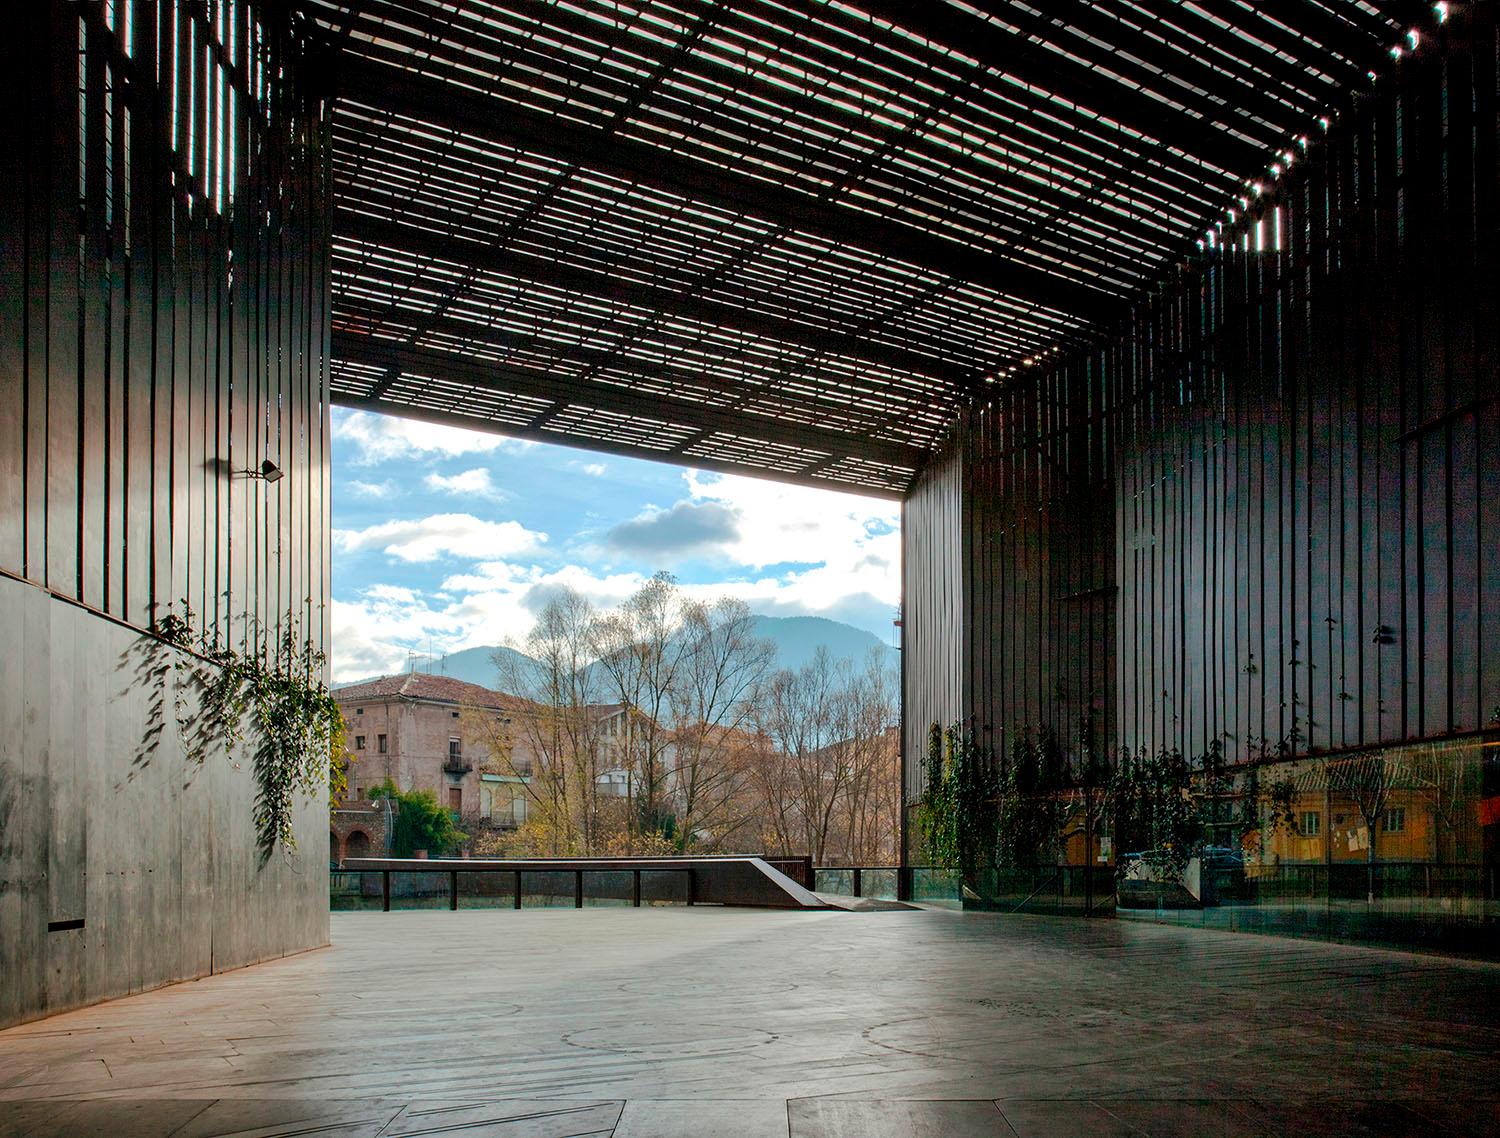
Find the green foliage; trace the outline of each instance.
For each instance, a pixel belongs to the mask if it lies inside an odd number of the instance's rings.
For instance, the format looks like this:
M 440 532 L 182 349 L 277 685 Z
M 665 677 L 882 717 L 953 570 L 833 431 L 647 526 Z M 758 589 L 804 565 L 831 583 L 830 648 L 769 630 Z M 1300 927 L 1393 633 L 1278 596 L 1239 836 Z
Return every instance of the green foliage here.
M 1035 866 L 1055 859 L 1067 808 L 1062 792 L 1069 783 L 1067 763 L 1055 734 L 1048 728 L 1043 728 L 1033 737 L 1029 731 L 1018 726 L 1013 732 L 1007 761 L 1001 765 L 997 781 L 997 836 L 996 851 L 998 864 L 1013 867 Z
M 1238 823 L 1242 836 L 1242 844 L 1248 850 L 1261 850 L 1269 838 L 1279 832 L 1291 832 L 1294 824 L 1294 808 L 1295 789 L 1291 778 L 1284 776 L 1265 782 L 1258 767 L 1252 767 L 1243 775 L 1242 790 L 1242 810 Z
M 262 861 L 279 845 L 295 850 L 293 815 L 297 793 L 320 794 L 330 787 L 337 793 L 344 784 L 344 719 L 324 682 L 325 656 L 309 639 L 300 642 L 289 615 L 281 638 L 263 652 L 248 634 L 239 651 L 223 644 L 216 631 L 194 635 L 192 610 L 184 603 L 182 616 L 171 612 L 156 622 L 141 646 L 137 673 L 154 686 L 145 731 L 134 762 L 137 768 L 149 762 L 159 748 L 165 724 L 166 694 L 170 686 L 173 714 L 188 763 L 201 767 L 210 751 L 221 746 L 227 754 L 248 740 L 258 790 L 253 815 Z
M 416 850 L 425 850 L 435 857 L 454 851 L 468 836 L 458 830 L 451 812 L 440 806 L 434 793 L 426 790 L 401 793 L 388 777 L 383 783 L 369 790 L 370 799 L 389 798 L 397 807 L 392 843 L 394 857 L 411 857 Z
M 961 873 L 967 878 L 994 863 L 998 822 L 997 803 L 1000 788 L 991 754 L 979 747 L 969 732 L 956 723 L 944 731 L 936 722 L 930 726 L 927 765 L 928 786 L 917 811 L 917 823 L 929 861 L 936 867 Z
M 1144 863 L 1157 869 L 1180 874 L 1203 843 L 1204 827 L 1192 790 L 1192 767 L 1177 748 L 1162 748 L 1155 752 L 1122 750 L 1109 791 L 1115 811 L 1115 843 L 1120 853 L 1139 852 Z M 1123 873 L 1129 863 L 1123 857 L 1117 858 L 1117 868 Z
M 1224 846 L 1230 845 L 1235 825 L 1233 796 L 1234 790 L 1234 778 L 1229 768 L 1222 740 L 1214 737 L 1210 742 L 1205 753 L 1196 760 L 1193 781 L 1194 796 L 1198 804 L 1205 840 L 1209 845 Z

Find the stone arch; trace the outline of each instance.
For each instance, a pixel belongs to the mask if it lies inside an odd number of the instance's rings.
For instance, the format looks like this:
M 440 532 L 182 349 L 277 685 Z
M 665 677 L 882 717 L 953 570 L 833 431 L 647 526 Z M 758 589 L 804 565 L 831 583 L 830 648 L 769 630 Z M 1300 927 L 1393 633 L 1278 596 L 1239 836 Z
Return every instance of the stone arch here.
M 342 844 L 339 836 L 336 831 L 330 829 L 330 837 L 329 856 L 330 864 L 336 868 L 341 864 L 343 859 Z
M 361 858 L 370 856 L 371 846 L 371 838 L 362 830 L 357 829 L 350 832 L 344 844 L 344 858 Z

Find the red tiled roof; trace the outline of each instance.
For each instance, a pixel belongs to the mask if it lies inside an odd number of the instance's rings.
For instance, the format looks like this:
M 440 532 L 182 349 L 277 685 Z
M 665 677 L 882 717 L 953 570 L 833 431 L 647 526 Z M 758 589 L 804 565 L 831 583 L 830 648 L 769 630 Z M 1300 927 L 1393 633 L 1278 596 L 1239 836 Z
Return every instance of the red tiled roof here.
M 451 677 L 418 672 L 411 672 L 388 676 L 334 690 L 332 694 L 339 704 L 394 697 L 508 710 L 520 710 L 529 705 L 527 700 Z

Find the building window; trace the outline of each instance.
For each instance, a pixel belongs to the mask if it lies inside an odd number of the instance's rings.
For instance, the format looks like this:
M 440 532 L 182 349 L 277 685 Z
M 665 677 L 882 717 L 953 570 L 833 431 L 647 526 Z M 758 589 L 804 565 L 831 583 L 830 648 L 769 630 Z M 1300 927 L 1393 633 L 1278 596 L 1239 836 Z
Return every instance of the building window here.
M 377 734 L 377 747 L 378 753 L 383 754 L 388 753 L 388 736 L 385 734 Z
M 448 797 L 448 805 L 450 809 L 456 813 L 461 812 L 462 808 L 462 789 L 458 787 L 449 788 Z
M 450 713 L 452 718 L 459 718 L 460 713 L 458 711 L 454 711 Z
M 364 708 L 355 708 L 355 715 L 362 715 Z
M 366 746 L 366 737 L 363 735 L 357 735 L 355 738 L 355 750 L 364 750 Z
M 1405 808 L 1398 807 L 1387 810 L 1384 816 L 1383 830 L 1387 833 L 1399 833 L 1405 830 Z
M 461 740 L 457 737 L 450 737 L 448 747 L 448 754 L 451 759 L 457 759 L 462 757 L 462 749 Z
M 1320 813 L 1316 811 L 1306 811 L 1300 815 L 1299 830 L 1300 834 L 1305 837 L 1314 837 L 1320 835 L 1321 825 Z

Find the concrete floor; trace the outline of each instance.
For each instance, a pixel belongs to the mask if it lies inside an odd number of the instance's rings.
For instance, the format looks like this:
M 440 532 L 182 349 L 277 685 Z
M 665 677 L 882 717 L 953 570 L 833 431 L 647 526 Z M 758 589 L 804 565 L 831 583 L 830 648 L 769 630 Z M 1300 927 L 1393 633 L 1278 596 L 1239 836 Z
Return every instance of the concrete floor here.
M 0 1135 L 418 1135 L 808 1138 L 827 1136 L 1390 1134 L 1500 1133 L 1500 965 L 1127 922 L 933 912 L 791 913 L 689 908 L 335 914 L 332 948 L 118 1001 L 0 1032 Z

